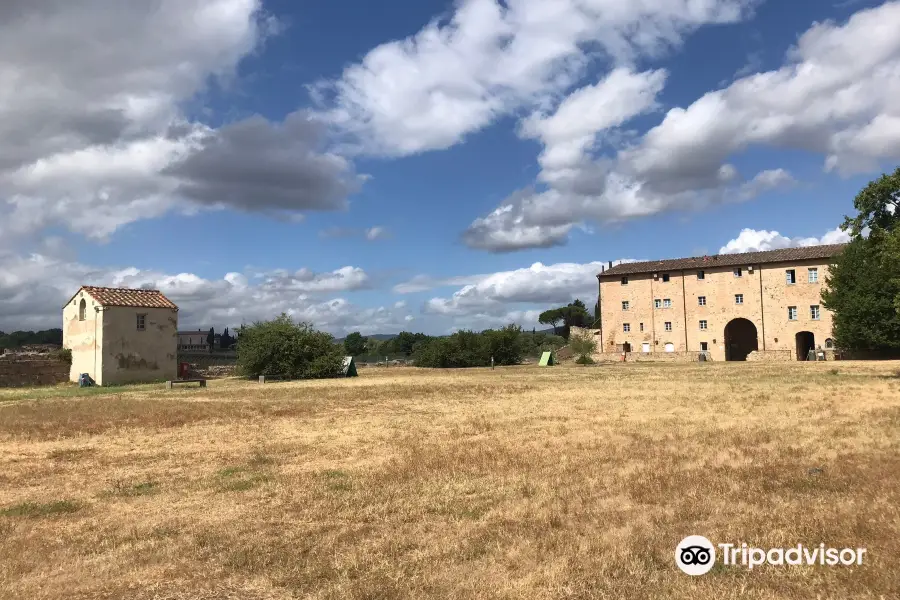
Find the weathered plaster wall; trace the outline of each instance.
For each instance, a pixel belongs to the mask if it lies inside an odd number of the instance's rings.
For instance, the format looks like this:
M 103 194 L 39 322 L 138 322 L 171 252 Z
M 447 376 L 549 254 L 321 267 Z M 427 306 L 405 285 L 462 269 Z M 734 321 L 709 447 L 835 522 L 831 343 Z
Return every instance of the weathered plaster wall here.
M 89 294 L 81 291 L 63 308 L 63 347 L 70 349 L 72 353 L 72 363 L 70 369 L 69 380 L 77 382 L 81 373 L 87 373 L 99 384 L 101 380 L 100 374 L 102 339 L 103 333 L 97 310 L 101 307 Z M 86 307 L 84 321 L 79 321 L 79 305 L 83 299 Z
M 103 329 L 102 357 L 102 381 L 106 384 L 116 384 L 174 379 L 177 373 L 177 311 L 170 309 L 122 307 L 107 307 L 101 312 Z M 145 328 L 142 332 L 137 329 L 137 316 L 145 314 Z

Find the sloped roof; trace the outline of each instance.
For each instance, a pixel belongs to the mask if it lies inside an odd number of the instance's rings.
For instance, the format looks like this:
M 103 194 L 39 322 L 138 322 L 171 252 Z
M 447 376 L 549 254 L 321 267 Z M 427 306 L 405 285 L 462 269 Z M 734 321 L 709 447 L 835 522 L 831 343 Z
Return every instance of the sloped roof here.
M 824 245 L 755 252 L 660 260 L 628 263 L 621 263 L 597 275 L 602 278 L 636 274 L 693 269 L 701 269 L 708 267 L 748 266 L 769 263 L 776 263 L 815 259 L 830 258 L 840 253 L 845 244 Z
M 160 308 L 179 309 L 176 305 L 158 290 L 119 288 L 112 288 L 92 286 L 82 286 L 79 291 L 83 290 L 103 306 L 118 306 L 148 308 Z

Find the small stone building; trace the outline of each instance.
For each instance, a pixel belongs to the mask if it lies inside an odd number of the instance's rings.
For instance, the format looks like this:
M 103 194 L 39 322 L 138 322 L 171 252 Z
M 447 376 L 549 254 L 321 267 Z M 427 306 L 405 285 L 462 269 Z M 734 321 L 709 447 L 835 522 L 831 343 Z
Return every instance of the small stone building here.
M 70 379 L 77 382 L 81 373 L 87 373 L 100 385 L 146 382 L 175 379 L 177 369 L 177 325 L 178 307 L 157 290 L 114 288 L 84 286 L 63 306 L 63 346 L 72 352 Z

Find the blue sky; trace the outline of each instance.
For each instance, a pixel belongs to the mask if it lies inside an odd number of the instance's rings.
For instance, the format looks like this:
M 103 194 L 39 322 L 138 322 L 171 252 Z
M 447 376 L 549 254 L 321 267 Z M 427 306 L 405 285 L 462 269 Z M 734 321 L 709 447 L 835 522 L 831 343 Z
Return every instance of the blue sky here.
M 58 326 L 60 305 L 81 284 L 158 287 L 180 304 L 182 325 L 222 328 L 286 312 L 335 333 L 387 333 L 406 329 L 436 333 L 517 322 L 530 329 L 539 310 L 580 297 L 592 304 L 597 266 L 609 260 L 658 258 L 842 241 L 838 227 L 860 188 L 900 159 L 900 74 L 900 3 L 867 1 L 669 0 L 627 3 L 610 0 L 410 2 L 197 0 L 110 11 L 111 1 L 91 0 L 75 8 L 14 1 L 0 15 L 0 117 L 0 329 Z M 99 52 L 91 39 L 109 40 Z

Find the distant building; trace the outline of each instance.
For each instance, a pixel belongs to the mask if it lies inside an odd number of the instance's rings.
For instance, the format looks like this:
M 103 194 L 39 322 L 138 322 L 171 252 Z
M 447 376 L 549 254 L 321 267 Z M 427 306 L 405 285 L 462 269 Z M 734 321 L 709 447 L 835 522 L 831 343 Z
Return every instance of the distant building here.
M 155 381 L 175 378 L 176 371 L 178 307 L 157 290 L 114 288 L 82 286 L 63 308 L 63 346 L 72 351 L 71 381 L 77 381 L 82 373 L 87 373 L 99 385 Z
M 758 252 L 618 264 L 598 274 L 600 315 L 599 331 L 601 352 L 635 352 L 644 354 L 706 351 L 713 360 L 745 360 L 750 353 L 791 355 L 795 360 L 805 360 L 810 349 L 832 348 L 832 314 L 822 306 L 821 295 L 832 259 L 844 246 L 839 244 Z
M 209 352 L 209 346 L 207 338 L 209 331 L 197 330 L 190 330 L 188 331 L 180 331 L 177 333 L 178 339 L 178 350 L 189 352 Z M 216 347 L 214 343 L 214 349 Z

